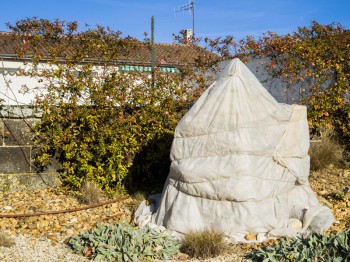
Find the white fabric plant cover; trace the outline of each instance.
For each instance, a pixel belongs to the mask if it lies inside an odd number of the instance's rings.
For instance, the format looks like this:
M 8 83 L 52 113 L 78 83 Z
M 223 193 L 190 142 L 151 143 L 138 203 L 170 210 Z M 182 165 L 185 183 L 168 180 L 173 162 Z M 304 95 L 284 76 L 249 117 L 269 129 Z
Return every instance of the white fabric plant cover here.
M 308 182 L 309 166 L 309 134 L 305 106 L 280 104 L 271 96 L 247 67 L 238 58 L 228 62 L 219 74 L 216 82 L 208 88 L 182 119 L 176 128 L 171 151 L 171 168 L 162 195 L 157 212 L 152 216 L 152 222 L 182 234 L 195 230 L 211 228 L 221 231 L 234 242 L 247 242 L 244 235 L 256 233 L 259 241 L 272 237 L 296 234 L 296 230 L 288 227 L 288 223 L 293 217 L 303 221 L 303 231 L 313 226 L 315 231 L 321 231 L 332 224 L 333 217 L 329 209 L 319 204 Z

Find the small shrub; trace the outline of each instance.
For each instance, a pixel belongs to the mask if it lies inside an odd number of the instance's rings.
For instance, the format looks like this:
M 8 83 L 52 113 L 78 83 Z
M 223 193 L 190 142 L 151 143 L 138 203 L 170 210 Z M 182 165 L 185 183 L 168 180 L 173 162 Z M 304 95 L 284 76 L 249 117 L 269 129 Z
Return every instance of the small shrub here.
M 224 252 L 226 245 L 224 241 L 224 234 L 216 231 L 212 229 L 205 229 L 198 231 L 194 231 L 187 234 L 183 240 L 181 250 L 182 252 L 187 254 L 192 257 L 204 259 L 218 256 Z
M 81 194 L 79 197 L 79 199 L 81 203 L 90 205 L 91 204 L 95 204 L 99 203 L 102 196 L 102 192 L 99 186 L 95 184 L 88 181 L 86 181 L 82 184 L 81 191 L 80 189 Z
M 310 158 L 310 166 L 311 170 L 319 170 L 324 168 L 332 164 L 336 166 L 340 163 L 343 157 L 344 148 L 338 143 L 334 137 L 334 134 L 330 131 L 325 131 L 322 136 L 321 142 L 311 143 L 309 152 Z
M 320 234 L 313 232 L 307 237 L 295 238 L 283 238 L 276 246 L 263 248 L 256 251 L 253 255 L 253 261 L 303 261 L 307 262 L 320 261 L 349 261 L 350 257 L 350 230 L 346 230 L 336 234 L 328 235 L 324 233 Z
M 159 233 L 156 231 L 148 227 L 138 229 L 125 222 L 119 222 L 118 224 L 114 225 L 105 224 L 107 225 L 98 224 L 97 228 L 82 232 L 78 235 L 70 239 L 68 245 L 72 248 L 74 252 L 96 260 L 121 261 L 142 261 L 156 259 L 169 259 L 174 255 L 179 252 L 179 244 L 178 240 L 172 238 L 164 232 Z
M 11 247 L 16 244 L 15 243 L 11 238 L 4 233 L 2 232 L 0 232 L 0 246 L 5 247 Z

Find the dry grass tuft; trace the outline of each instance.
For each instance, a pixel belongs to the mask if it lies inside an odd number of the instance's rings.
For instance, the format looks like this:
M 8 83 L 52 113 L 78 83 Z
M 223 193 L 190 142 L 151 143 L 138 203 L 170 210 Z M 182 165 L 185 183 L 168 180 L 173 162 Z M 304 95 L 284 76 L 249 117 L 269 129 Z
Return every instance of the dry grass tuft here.
M 6 233 L 0 232 L 0 246 L 5 247 L 11 247 L 16 244 L 15 243 L 14 240 L 5 234 Z
M 89 181 L 84 181 L 81 188 L 81 194 L 79 197 L 79 199 L 81 203 L 90 205 L 91 204 L 95 204 L 100 203 L 100 200 L 102 197 L 103 196 L 102 191 L 99 186 Z
M 341 162 L 343 158 L 344 147 L 338 143 L 336 139 L 334 133 L 331 131 L 327 130 L 323 132 L 322 137 L 320 141 L 311 143 L 309 151 L 310 159 L 310 170 L 320 170 L 325 168 L 330 165 L 338 166 Z
M 224 233 L 216 231 L 212 229 L 202 229 L 204 230 L 190 232 L 185 236 L 182 242 L 181 252 L 185 253 L 195 258 L 204 259 L 215 257 L 220 255 L 224 253 L 227 247 L 227 245 L 224 240 Z
M 134 193 L 132 196 L 132 201 L 129 203 L 128 207 L 131 209 L 132 213 L 136 213 L 135 212 L 141 203 L 142 201 L 146 200 L 146 198 L 145 193 L 141 192 L 137 191 L 139 192 Z

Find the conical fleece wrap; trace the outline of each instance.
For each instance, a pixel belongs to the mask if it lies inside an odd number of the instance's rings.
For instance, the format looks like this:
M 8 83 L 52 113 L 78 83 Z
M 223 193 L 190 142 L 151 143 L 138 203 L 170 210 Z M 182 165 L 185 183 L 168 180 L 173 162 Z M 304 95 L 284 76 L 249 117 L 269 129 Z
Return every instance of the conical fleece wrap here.
M 152 216 L 152 222 L 182 235 L 195 230 L 210 228 L 223 232 L 232 242 L 247 242 L 246 234 L 256 234 L 256 241 L 283 236 L 292 236 L 311 230 L 321 232 L 333 224 L 333 216 L 329 209 L 319 204 L 314 193 L 310 187 L 308 180 L 310 159 L 308 155 L 309 143 L 309 131 L 305 106 L 281 104 L 276 101 L 247 67 L 237 58 L 223 64 L 217 79 L 203 94 L 182 119 L 176 127 L 171 152 L 171 165 L 169 174 L 163 190 L 158 209 Z M 301 228 L 290 225 L 293 219 L 298 219 L 302 224 Z

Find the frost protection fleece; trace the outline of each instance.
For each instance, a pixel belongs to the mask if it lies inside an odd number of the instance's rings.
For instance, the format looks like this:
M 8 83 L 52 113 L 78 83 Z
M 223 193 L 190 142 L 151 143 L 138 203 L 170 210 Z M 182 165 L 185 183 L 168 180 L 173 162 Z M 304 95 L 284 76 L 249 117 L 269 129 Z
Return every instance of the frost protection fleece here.
M 190 231 L 211 228 L 223 232 L 233 243 L 249 242 L 244 238 L 248 234 L 257 234 L 257 242 L 270 238 L 293 236 L 313 230 L 321 232 L 331 226 L 334 219 L 330 209 L 320 204 L 310 186 L 308 180 L 310 159 L 308 155 L 309 143 L 309 133 L 305 106 L 281 104 L 272 97 L 248 68 L 238 58 L 224 63 L 216 81 L 209 87 L 181 120 L 175 130 L 174 138 L 171 150 L 171 168 L 156 212 L 152 217 L 152 222 L 182 235 Z M 290 222 L 296 219 L 301 220 L 302 228 L 293 226 Z

